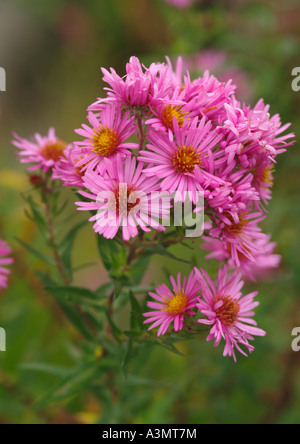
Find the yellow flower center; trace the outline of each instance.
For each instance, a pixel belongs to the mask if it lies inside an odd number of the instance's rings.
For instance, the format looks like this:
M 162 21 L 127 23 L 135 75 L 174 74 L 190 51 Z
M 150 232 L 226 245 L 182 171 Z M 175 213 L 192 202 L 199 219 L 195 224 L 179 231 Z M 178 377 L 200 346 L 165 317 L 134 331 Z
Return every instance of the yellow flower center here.
M 268 184 L 273 185 L 274 180 L 273 175 L 275 169 L 270 167 L 267 167 L 261 172 L 260 177 L 260 182 Z
M 174 117 L 175 117 L 177 121 L 180 128 L 183 126 L 185 115 L 189 114 L 187 113 L 182 112 L 181 107 L 179 106 L 170 105 L 166 105 L 163 110 L 161 116 L 162 121 L 166 128 L 171 129 L 173 132 L 174 128 L 173 121 Z
M 171 315 L 174 316 L 181 314 L 183 314 L 187 307 L 188 303 L 188 298 L 185 294 L 183 290 L 182 291 L 175 295 L 173 298 L 169 299 L 165 299 L 165 302 L 167 306 L 165 309 L 166 312 Z
M 220 297 L 218 301 L 222 300 L 223 302 L 223 306 L 216 310 L 217 319 L 218 318 L 224 326 L 233 326 L 237 320 L 239 315 L 240 310 L 240 306 L 237 300 L 235 300 L 228 296 L 224 296 L 226 297 Z
M 56 162 L 58 161 L 61 156 L 63 156 L 63 152 L 67 146 L 67 144 L 60 140 L 58 139 L 54 142 L 47 142 L 41 150 L 40 153 L 46 160 L 52 160 Z
M 93 152 L 97 153 L 103 157 L 108 157 L 115 153 L 119 145 L 120 141 L 117 132 L 107 127 L 100 127 L 96 132 L 92 140 L 93 146 Z
M 193 146 L 181 146 L 176 152 L 173 158 L 173 166 L 176 168 L 177 172 L 182 174 L 187 173 L 193 173 L 196 166 L 201 164 L 201 157 L 199 153 L 195 149 Z
M 87 164 L 83 164 L 83 165 L 78 167 L 74 167 L 74 169 L 77 175 L 81 178 L 85 175 L 85 171 L 82 171 L 83 169 Z M 76 164 L 83 159 L 82 155 L 80 158 L 75 159 L 75 162 L 74 163 Z

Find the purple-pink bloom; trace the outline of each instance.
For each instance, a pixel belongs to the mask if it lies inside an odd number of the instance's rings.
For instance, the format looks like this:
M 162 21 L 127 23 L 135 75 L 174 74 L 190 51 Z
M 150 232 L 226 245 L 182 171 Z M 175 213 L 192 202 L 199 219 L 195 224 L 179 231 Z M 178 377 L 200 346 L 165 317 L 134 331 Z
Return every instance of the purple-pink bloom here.
M 164 335 L 167 331 L 171 323 L 174 322 L 174 329 L 176 332 L 183 329 L 184 320 L 186 315 L 196 315 L 194 309 L 200 297 L 200 287 L 193 270 L 187 279 L 185 276 L 182 283 L 181 273 L 178 273 L 177 280 L 172 276 L 169 277 L 172 285 L 172 290 L 167 285 L 163 284 L 156 288 L 156 293 L 150 292 L 149 294 L 156 302 L 150 301 L 146 305 L 153 310 L 142 315 L 148 319 L 143 324 L 153 323 L 148 330 L 159 327 L 157 336 Z
M 41 169 L 45 172 L 53 168 L 60 159 L 67 145 L 66 143 L 56 137 L 54 128 L 50 128 L 47 136 L 41 136 L 40 134 L 36 133 L 32 141 L 22 138 L 15 134 L 14 133 L 15 140 L 11 142 L 20 150 L 19 155 L 21 163 L 30 163 L 34 165 L 28 168 L 29 171 L 34 170 Z
M 106 173 L 102 176 L 92 170 L 87 171 L 83 178 L 84 185 L 90 192 L 80 191 L 80 194 L 86 198 L 91 200 L 91 202 L 77 202 L 78 209 L 86 211 L 97 211 L 96 215 L 88 220 L 95 222 L 94 227 L 95 232 L 101 234 L 106 238 L 111 239 L 115 237 L 121 227 L 123 240 L 127 241 L 131 238 L 137 236 L 139 232 L 139 228 L 146 232 L 150 232 L 152 228 L 162 232 L 166 229 L 159 223 L 159 219 L 169 218 L 170 204 L 168 197 L 159 192 L 156 177 L 148 178 L 143 173 L 143 163 L 138 161 L 134 158 L 127 156 L 125 163 L 119 155 L 114 161 L 106 160 Z
M 80 167 L 76 167 L 76 165 L 80 159 L 78 155 L 74 154 L 74 147 L 71 143 L 64 151 L 58 162 L 54 165 L 52 179 L 59 179 L 63 182 L 64 186 L 73 187 L 82 187 L 84 186 L 82 178 L 85 173 Z
M 98 99 L 90 108 L 91 112 L 101 110 L 103 103 L 114 103 L 121 107 L 146 107 L 150 105 L 154 105 L 159 100 L 167 95 L 170 87 L 169 80 L 166 76 L 169 68 L 162 64 L 154 63 L 148 68 L 142 66 L 137 57 L 131 57 L 129 62 L 126 66 L 126 74 L 124 78 L 120 77 L 112 67 L 109 71 L 103 68 L 102 69 L 104 76 L 102 80 L 110 86 L 103 89 L 108 91 L 106 99 Z
M 131 153 L 131 150 L 138 149 L 138 144 L 127 141 L 136 132 L 136 126 L 134 122 L 134 117 L 130 117 L 129 110 L 122 115 L 121 109 L 113 105 L 107 105 L 101 109 L 100 116 L 96 116 L 92 113 L 88 113 L 88 119 L 91 126 L 83 124 L 81 128 L 74 131 L 85 138 L 82 142 L 75 142 L 75 148 L 73 152 L 79 159 L 76 165 L 81 171 L 97 169 L 102 175 L 105 170 L 105 164 L 104 159 L 112 159 L 118 155 L 125 156 Z
M 282 135 L 289 128 L 290 124 L 282 125 L 279 115 L 271 117 L 269 113 L 270 106 L 264 104 L 262 98 L 252 110 L 250 107 L 241 107 L 239 102 L 233 100 L 231 104 L 225 104 L 226 117 L 220 120 L 219 128 L 223 135 L 222 147 L 229 163 L 235 158 L 237 158 L 242 167 L 249 169 L 256 167 L 258 161 L 263 154 L 270 162 L 274 162 L 278 154 L 285 152 L 287 147 L 293 145 L 295 136 L 293 133 Z
M 251 252 L 253 260 L 239 252 L 238 253 L 240 264 L 240 270 L 245 278 L 249 278 L 252 282 L 267 276 L 271 270 L 279 267 L 281 260 L 281 256 L 274 253 L 277 246 L 275 242 L 270 241 L 271 236 L 264 234 L 264 237 L 255 241 L 254 243 L 255 247 L 254 251 Z M 201 248 L 210 252 L 205 259 L 216 259 L 219 261 L 228 261 L 229 267 L 236 268 L 236 264 L 231 255 L 231 246 L 226 245 L 225 243 L 218 239 L 206 236 L 202 236 L 203 244 L 201 244 Z
M 174 117 L 173 122 L 175 139 L 171 141 L 166 133 L 162 133 L 152 130 L 149 131 L 148 138 L 150 144 L 147 145 L 147 150 L 140 151 L 139 161 L 140 160 L 149 164 L 145 170 L 145 174 L 150 177 L 154 175 L 162 181 L 160 185 L 162 190 L 171 193 L 176 193 L 176 200 L 183 200 L 188 192 L 191 201 L 197 205 L 199 198 L 199 193 L 202 194 L 204 185 L 208 182 L 215 181 L 223 184 L 224 181 L 212 175 L 209 171 L 213 171 L 213 164 L 214 160 L 212 151 L 216 146 L 220 139 L 216 131 L 211 129 L 211 122 L 207 122 L 204 118 L 200 121 L 196 118 L 180 127 L 176 118 Z M 197 178 L 194 176 L 197 171 Z
M 12 258 L 8 257 L 13 253 L 11 249 L 6 242 L 0 239 L 0 290 L 7 288 L 8 279 L 8 275 L 11 273 L 9 269 L 6 268 L 6 266 L 11 264 L 14 262 Z
M 241 265 L 240 259 L 241 255 L 247 257 L 250 261 L 254 262 L 254 255 L 259 252 L 257 241 L 265 236 L 258 224 L 260 222 L 265 219 L 261 212 L 244 211 L 236 215 L 232 215 L 228 213 L 219 213 L 217 219 L 215 215 L 211 218 L 214 220 L 215 226 L 210 230 L 209 235 L 220 239 L 224 244 L 224 248 L 230 252 L 230 256 L 237 267 Z
M 224 356 L 231 356 L 236 361 L 235 349 L 245 356 L 248 354 L 241 347 L 245 347 L 250 354 L 254 351 L 254 347 L 248 343 L 254 340 L 253 336 L 265 336 L 266 332 L 258 328 L 256 321 L 252 318 L 255 314 L 253 310 L 259 305 L 259 302 L 254 302 L 254 298 L 258 295 L 258 291 L 245 296 L 241 292 L 244 283 L 241 279 L 241 274 L 236 271 L 232 276 L 228 275 L 228 267 L 219 270 L 218 281 L 217 287 L 212 281 L 206 271 L 195 268 L 195 274 L 201 286 L 202 292 L 202 298 L 196 306 L 204 317 L 197 320 L 201 324 L 212 326 L 207 341 L 214 340 L 214 346 L 218 347 L 222 340 L 225 340 Z

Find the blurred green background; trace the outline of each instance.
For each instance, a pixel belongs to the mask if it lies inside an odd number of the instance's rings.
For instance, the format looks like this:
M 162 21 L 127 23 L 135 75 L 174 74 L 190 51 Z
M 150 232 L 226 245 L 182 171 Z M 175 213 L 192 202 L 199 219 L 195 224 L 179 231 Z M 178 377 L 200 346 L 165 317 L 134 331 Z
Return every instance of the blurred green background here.
M 44 268 L 13 240 L 17 236 L 30 243 L 39 242 L 34 224 L 26 219 L 21 193 L 28 188 L 28 178 L 16 159 L 15 150 L 10 144 L 13 130 L 26 138 L 37 131 L 45 135 L 50 126 L 55 126 L 58 136 L 67 141 L 74 141 L 74 132 L 85 120 L 87 106 L 102 94 L 101 66 L 114 68 L 120 73 L 124 73 L 125 64 L 131 55 L 137 55 L 145 64 L 180 55 L 191 57 L 206 50 L 223 51 L 226 55 L 226 66 L 242 72 L 247 94 L 252 105 L 262 96 L 271 106 L 271 113 L 281 113 L 283 122 L 292 122 L 293 132 L 300 135 L 300 93 L 292 92 L 292 69 L 300 64 L 300 9 L 298 0 L 259 0 L 198 1 L 191 9 L 179 10 L 160 0 L 92 0 L 85 1 L 51 0 L 0 0 L 0 65 L 7 70 L 7 92 L 0 94 L 0 157 L 1 163 L 0 186 L 0 236 L 13 246 L 15 261 L 9 289 L 0 295 L 0 325 L 7 331 L 7 353 L 0 353 L 0 423 L 93 423 L 105 418 L 103 407 L 89 390 L 41 411 L 35 409 L 33 404 L 78 360 L 76 346 L 81 340 L 57 308 L 50 295 L 45 293 L 33 270 Z M 187 357 L 182 358 L 157 347 L 143 365 L 137 365 L 132 371 L 136 376 L 130 396 L 125 400 L 126 410 L 120 411 L 117 400 L 108 420 L 112 422 L 191 424 L 244 423 L 300 423 L 300 355 L 291 351 L 292 328 L 300 326 L 300 257 L 299 253 L 300 183 L 300 156 L 297 144 L 281 157 L 277 168 L 274 196 L 264 228 L 278 244 L 278 251 L 283 257 L 282 267 L 265 281 L 249 285 L 249 289 L 259 289 L 261 304 L 257 312 L 259 325 L 269 332 L 267 337 L 256 341 L 256 352 L 248 359 L 240 357 L 236 365 L 202 339 L 181 343 L 179 348 Z M 84 262 L 99 262 L 91 226 L 87 226 L 80 235 L 75 245 L 75 260 L 78 265 Z M 77 285 L 95 288 L 107 279 L 98 263 L 76 274 Z M 157 284 L 167 278 L 156 260 L 147 272 L 147 282 Z M 180 268 L 188 273 L 189 267 L 170 262 L 166 265 L 173 272 Z M 42 371 L 45 363 L 54 365 L 52 375 Z M 66 191 L 72 212 L 73 194 Z M 32 371 L 31 363 L 39 363 L 39 371 Z

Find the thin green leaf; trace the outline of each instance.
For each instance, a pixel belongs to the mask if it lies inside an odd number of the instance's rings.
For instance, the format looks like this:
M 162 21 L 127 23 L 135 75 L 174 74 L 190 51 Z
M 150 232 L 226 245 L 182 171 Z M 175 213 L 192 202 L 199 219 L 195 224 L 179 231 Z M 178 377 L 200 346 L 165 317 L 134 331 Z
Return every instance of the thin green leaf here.
M 71 276 L 72 272 L 72 263 L 71 258 L 74 242 L 78 233 L 87 223 L 87 221 L 82 221 L 75 226 L 74 226 L 64 238 L 60 245 L 59 249 L 62 261 L 65 267 L 68 271 Z
M 18 238 L 15 238 L 17 242 L 25 248 L 35 256 L 39 259 L 48 264 L 52 266 L 56 265 L 54 259 L 45 255 L 38 250 L 33 247 L 24 241 Z

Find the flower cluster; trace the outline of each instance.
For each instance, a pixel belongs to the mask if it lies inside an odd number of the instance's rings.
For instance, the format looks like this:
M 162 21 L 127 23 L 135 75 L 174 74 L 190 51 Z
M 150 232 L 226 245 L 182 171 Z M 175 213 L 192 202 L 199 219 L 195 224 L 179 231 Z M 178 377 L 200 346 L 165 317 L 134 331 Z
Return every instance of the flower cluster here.
M 203 199 L 205 212 L 209 219 L 201 247 L 209 251 L 209 257 L 226 263 L 226 267 L 220 271 L 217 289 L 204 271 L 195 270 L 183 283 L 172 279 L 173 291 L 162 285 L 152 297 L 157 301 L 148 305 L 157 311 L 146 314 L 153 327 L 159 326 L 159 334 L 165 334 L 173 319 L 175 331 L 182 329 L 185 315 L 193 315 L 195 309 L 207 318 L 198 321 L 213 326 L 209 338 L 214 338 L 217 346 L 223 337 L 226 343 L 225 354 L 234 357 L 234 347 L 242 352 L 241 345 L 251 352 L 254 348 L 248 344 L 253 335 L 261 335 L 262 331 L 253 326 L 252 314 L 254 294 L 243 297 L 240 292 L 242 285 L 240 273 L 228 278 L 228 268 L 238 267 L 245 277 L 254 279 L 266 269 L 277 267 L 281 258 L 273 252 L 277 244 L 270 241 L 270 236 L 262 232 L 260 224 L 266 217 L 266 208 L 272 196 L 274 173 L 278 156 L 294 143 L 294 134 L 286 132 L 290 124 L 283 125 L 278 115 L 271 116 L 269 107 L 261 99 L 253 108 L 240 104 L 233 81 L 221 82 L 207 70 L 202 77 L 192 80 L 188 71 L 184 72 L 181 57 L 174 70 L 169 59 L 164 63 L 154 63 L 147 69 L 136 57 L 132 57 L 126 67 L 126 75 L 121 77 L 112 69 L 102 69 L 107 94 L 88 107 L 87 123 L 75 132 L 83 138 L 68 145 L 55 137 L 54 129 L 50 130 L 47 137 L 35 136 L 35 141 L 30 142 L 17 136 L 14 143 L 20 150 L 21 161 L 33 164 L 32 169 L 40 168 L 70 187 L 78 187 L 82 200 L 76 203 L 79 210 L 98 212 L 92 218 L 95 232 L 109 239 L 120 236 L 126 241 L 155 229 L 160 232 L 166 230 L 164 220 L 170 219 L 170 213 L 175 203 L 188 201 L 193 204 L 195 213 L 203 210 L 203 205 L 198 205 L 200 195 Z
M 10 271 L 11 270 L 7 269 L 7 265 L 13 264 L 13 260 L 10 256 L 12 252 L 10 247 L 8 246 L 6 242 L 0 239 L 0 291 L 6 288 L 7 288 L 8 278 L 9 273 L 10 275 Z
M 149 329 L 159 326 L 158 336 L 163 335 L 173 321 L 175 331 L 182 330 L 185 322 L 190 329 L 193 322 L 211 327 L 207 340 L 215 340 L 215 348 L 221 343 L 222 339 L 225 341 L 224 356 L 231 356 L 236 361 L 235 349 L 247 357 L 247 351 L 252 354 L 254 347 L 248 342 L 254 340 L 254 336 L 265 336 L 265 332 L 257 327 L 257 323 L 253 318 L 254 314 L 253 309 L 258 306 L 260 302 L 254 302 L 257 292 L 244 296 L 240 293 L 244 283 L 241 279 L 241 273 L 237 272 L 231 275 L 228 274 L 228 267 L 219 270 L 218 283 L 216 287 L 206 271 L 195 268 L 188 278 L 184 278 L 181 284 L 181 274 L 178 275 L 177 282 L 171 275 L 172 291 L 164 284 L 155 289 L 157 293 L 149 293 L 156 302 L 148 302 L 148 307 L 154 310 L 143 315 L 148 318 L 144 323 L 153 323 Z

